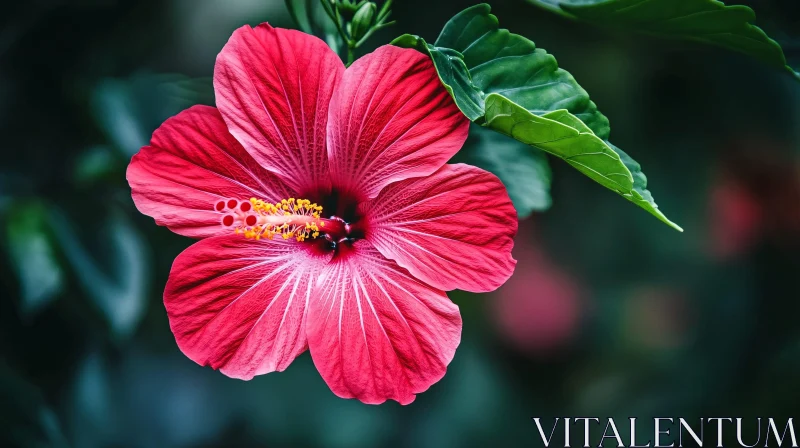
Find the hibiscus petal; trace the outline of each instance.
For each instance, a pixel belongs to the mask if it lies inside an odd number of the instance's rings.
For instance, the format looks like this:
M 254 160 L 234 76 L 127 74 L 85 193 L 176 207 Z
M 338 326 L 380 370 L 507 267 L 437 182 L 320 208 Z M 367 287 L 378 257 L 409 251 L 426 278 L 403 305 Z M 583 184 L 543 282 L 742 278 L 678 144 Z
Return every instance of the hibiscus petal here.
M 496 176 L 479 168 L 463 164 L 447 165 L 428 177 L 407 180 L 392 184 L 382 191 L 377 198 L 363 206 L 362 211 L 367 222 L 367 239 L 383 254 L 411 272 L 414 276 L 427 283 L 444 290 L 460 289 L 475 292 L 484 292 L 496 289 L 512 275 L 516 261 L 510 256 L 518 224 L 517 215 L 504 186 Z
M 320 39 L 298 31 L 273 28 L 265 23 L 253 28 L 245 26 L 236 30 L 217 57 L 214 75 L 214 84 L 217 104 L 232 133 L 263 167 L 281 176 L 304 196 L 328 187 L 329 179 L 326 152 L 326 127 L 330 98 L 344 71 L 344 66 L 336 54 Z
M 356 398 L 368 404 L 379 404 L 390 398 L 407 405 L 420 393 L 442 378 L 460 340 L 461 320 L 458 307 L 449 300 L 444 292 L 433 288 L 415 279 L 406 271 L 384 257 L 367 242 L 362 240 L 334 259 L 321 276 L 309 309 L 307 327 L 308 343 L 314 363 L 333 392 L 342 398 Z
M 312 286 L 328 257 L 312 254 L 306 245 L 281 240 L 257 241 L 236 235 L 209 238 L 196 243 L 179 255 L 174 262 L 164 293 L 164 301 L 172 331 L 182 352 L 198 364 L 220 370 L 227 376 L 243 379 L 275 371 L 282 371 L 307 347 L 304 330 L 307 305 L 312 298 Z
M 133 200 L 140 212 L 154 218 L 157 224 L 166 226 L 178 234 L 196 238 L 200 238 L 232 232 L 221 225 L 222 216 L 213 209 L 216 202 L 227 199 L 248 199 L 254 196 L 265 200 L 274 201 L 287 197 L 287 187 L 279 178 L 263 169 L 229 133 L 219 113 L 215 108 L 206 106 L 195 106 L 167 120 L 154 132 L 150 145 L 142 148 L 133 158 L 127 170 L 127 179 L 131 187 Z
M 387 45 L 357 60 L 345 73 L 331 101 L 328 128 L 328 149 L 332 181 L 338 189 L 352 193 L 357 197 L 375 197 L 382 188 L 392 182 L 408 178 L 427 175 L 437 170 L 459 150 L 467 137 L 469 121 L 459 110 L 441 83 L 430 58 L 416 51 Z

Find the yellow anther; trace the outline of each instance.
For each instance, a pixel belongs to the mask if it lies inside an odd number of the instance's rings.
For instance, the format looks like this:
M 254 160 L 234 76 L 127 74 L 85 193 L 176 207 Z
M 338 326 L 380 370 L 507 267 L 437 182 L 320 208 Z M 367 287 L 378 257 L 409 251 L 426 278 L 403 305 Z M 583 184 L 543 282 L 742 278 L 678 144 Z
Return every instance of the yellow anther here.
M 311 238 L 317 238 L 320 234 L 320 227 L 324 227 L 325 223 L 320 220 L 321 206 L 307 199 L 293 198 L 283 199 L 274 203 L 252 197 L 248 200 L 252 208 L 247 212 L 239 212 L 234 218 L 234 233 L 249 239 L 259 240 L 263 238 L 269 240 L 279 235 L 285 240 L 293 238 L 301 242 Z M 248 226 L 247 221 L 255 224 Z

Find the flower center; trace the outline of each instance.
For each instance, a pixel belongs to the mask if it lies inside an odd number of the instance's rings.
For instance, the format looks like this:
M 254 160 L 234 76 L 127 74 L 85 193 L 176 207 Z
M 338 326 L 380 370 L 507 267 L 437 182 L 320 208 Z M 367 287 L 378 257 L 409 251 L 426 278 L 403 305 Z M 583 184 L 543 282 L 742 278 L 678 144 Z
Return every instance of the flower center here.
M 262 238 L 271 239 L 278 235 L 287 240 L 293 238 L 301 242 L 307 239 L 313 239 L 323 235 L 336 238 L 347 233 L 347 224 L 343 221 L 335 218 L 329 219 L 321 218 L 322 206 L 305 199 L 289 198 L 273 203 L 250 197 L 249 201 L 232 199 L 216 202 L 214 206 L 215 211 L 222 214 L 221 223 L 223 227 L 232 229 L 236 234 L 242 234 L 245 238 L 258 240 Z

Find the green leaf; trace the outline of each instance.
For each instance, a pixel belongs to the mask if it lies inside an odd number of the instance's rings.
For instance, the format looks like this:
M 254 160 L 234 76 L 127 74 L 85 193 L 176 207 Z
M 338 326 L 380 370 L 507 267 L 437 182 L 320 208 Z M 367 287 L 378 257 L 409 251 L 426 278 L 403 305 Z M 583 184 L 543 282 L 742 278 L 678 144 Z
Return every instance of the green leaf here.
M 95 87 L 92 97 L 92 109 L 98 124 L 112 143 L 127 156 L 131 156 L 149 142 L 152 132 L 166 119 L 196 104 L 214 105 L 214 92 L 211 78 L 191 78 L 177 74 L 160 74 L 140 73 L 125 79 L 105 79 Z
M 553 111 L 542 116 L 535 115 L 501 95 L 491 94 L 486 98 L 486 126 L 494 130 L 560 158 L 587 176 L 646 210 L 668 225 L 682 232 L 680 227 L 671 221 L 659 210 L 646 186 L 646 178 L 642 172 L 639 165 L 626 154 L 614 146 L 596 136 L 588 126 L 566 110 Z
M 5 361 L 0 360 L 0 446 L 13 447 L 26 447 L 57 448 L 69 446 L 61 430 L 61 426 L 55 413 L 46 402 L 43 395 L 39 389 L 10 368 Z
M 608 119 L 599 112 L 587 93 L 567 71 L 559 68 L 555 58 L 524 37 L 511 33 L 505 29 L 500 29 L 497 18 L 490 13 L 491 7 L 486 4 L 479 4 L 463 11 L 448 21 L 434 45 L 428 45 L 423 39 L 416 36 L 404 35 L 393 41 L 394 45 L 417 49 L 431 56 L 446 87 L 454 97 L 458 106 L 467 117 L 474 121 L 482 117 L 486 95 L 493 93 L 500 94 L 539 116 L 552 110 L 567 109 L 590 126 L 597 135 L 607 139 L 609 132 Z
M 285 0 L 287 9 L 293 19 L 302 31 L 308 34 L 313 34 L 313 29 L 309 17 L 309 0 Z
M 400 47 L 413 48 L 431 57 L 443 85 L 450 94 L 463 114 L 473 121 L 478 121 L 484 116 L 484 93 L 473 84 L 469 71 L 464 62 L 461 53 L 451 49 L 432 46 L 427 44 L 421 37 L 406 34 L 395 39 L 392 44 Z
M 73 180 L 77 185 L 86 186 L 112 176 L 118 167 L 117 160 L 110 149 L 102 145 L 98 145 L 87 148 L 77 156 L 72 175 Z
M 638 164 L 623 152 L 606 141 L 610 131 L 608 121 L 570 74 L 557 66 L 555 59 L 528 39 L 499 28 L 497 19 L 485 3 L 464 10 L 449 21 L 435 43 L 431 46 L 418 36 L 404 35 L 393 41 L 394 45 L 416 49 L 430 56 L 443 84 L 463 113 L 472 121 L 561 158 L 586 175 L 646 210 L 675 229 L 682 230 L 661 213 L 646 188 L 646 179 Z
M 120 434 L 120 429 L 118 416 L 114 411 L 118 405 L 114 398 L 119 389 L 113 387 L 121 388 L 120 383 L 113 383 L 110 365 L 100 349 L 92 348 L 86 353 L 81 361 L 76 365 L 71 387 L 66 400 L 65 415 L 69 416 L 68 423 L 74 446 L 79 447 L 96 447 L 114 445 L 114 436 Z M 119 376 L 114 379 L 119 380 Z
M 20 292 L 21 300 L 20 309 L 23 316 L 33 316 L 51 303 L 61 291 L 64 285 L 64 272 L 56 256 L 54 245 L 54 239 L 48 224 L 52 220 L 43 204 L 36 202 L 31 203 L 18 203 L 13 207 L 9 215 L 6 230 L 6 236 L 8 240 L 8 253 L 20 284 Z
M 785 56 L 779 44 L 767 36 L 763 30 L 752 24 L 756 18 L 753 10 L 746 6 L 738 5 L 727 6 L 723 3 L 715 0 L 528 0 L 533 3 L 569 18 L 581 20 L 616 30 L 626 30 L 655 36 L 693 41 L 725 48 L 756 59 L 770 66 L 787 71 L 800 80 L 800 74 L 787 65 Z
M 464 147 L 452 161 L 465 163 L 482 168 L 496 175 L 504 184 L 520 218 L 528 217 L 532 212 L 548 210 L 551 205 L 550 187 L 551 183 L 551 171 L 546 155 L 541 151 L 480 126 L 471 126 L 469 137 Z
M 147 303 L 146 299 L 150 278 L 147 270 L 149 254 L 144 240 L 137 230 L 132 226 L 119 210 L 112 208 L 111 215 L 104 223 L 103 230 L 97 237 L 98 241 L 95 246 L 101 249 L 100 253 L 92 254 L 87 245 L 84 245 L 74 228 L 73 222 L 61 211 L 54 209 L 53 214 L 59 225 L 54 228 L 65 257 L 70 263 L 79 282 L 90 298 L 108 321 L 115 336 L 122 339 L 129 337 L 136 328 L 146 309 Z

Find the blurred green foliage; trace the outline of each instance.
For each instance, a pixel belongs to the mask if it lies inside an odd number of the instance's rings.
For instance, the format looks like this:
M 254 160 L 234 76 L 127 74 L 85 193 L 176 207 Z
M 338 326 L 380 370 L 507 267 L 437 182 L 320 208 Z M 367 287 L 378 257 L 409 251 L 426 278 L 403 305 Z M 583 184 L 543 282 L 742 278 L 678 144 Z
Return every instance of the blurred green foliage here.
M 7 226 L 8 256 L 19 280 L 20 310 L 21 314 L 27 316 L 36 313 L 48 305 L 63 288 L 64 274 L 59 262 L 56 258 L 52 230 L 49 226 L 50 221 L 47 210 L 42 204 L 35 202 L 20 203 L 7 217 Z
M 520 261 L 513 283 L 491 295 L 450 294 L 464 315 L 463 341 L 445 377 L 406 408 L 392 403 L 376 407 L 334 397 L 305 354 L 286 371 L 242 382 L 196 365 L 179 352 L 160 299 L 172 261 L 191 241 L 158 226 L 135 210 L 125 178 L 126 163 L 163 119 L 194 103 L 213 103 L 208 86 L 216 54 L 237 26 L 268 21 L 277 26 L 293 26 L 282 2 L 243 0 L 185 0 L 126 2 L 115 0 L 42 0 L 5 4 L 0 23 L 0 195 L 0 446 L 150 447 L 359 446 L 539 446 L 538 432 L 529 418 L 597 415 L 601 417 L 793 416 L 800 393 L 797 377 L 800 250 L 800 89 L 794 80 L 751 59 L 713 48 L 595 28 L 542 11 L 525 0 L 499 0 L 491 5 L 506 27 L 550 50 L 614 122 L 614 142 L 635 149 L 664 208 L 687 229 L 684 235 L 668 230 L 563 164 L 546 165 L 539 154 L 504 136 L 475 128 L 458 160 L 492 169 L 503 177 L 518 208 L 535 212 L 522 223 L 514 254 Z M 445 22 L 467 5 L 460 1 L 407 0 L 393 5 L 395 27 L 377 32 L 359 52 L 390 41 L 399 33 L 436 36 Z M 791 0 L 752 0 L 761 26 L 781 41 L 788 60 L 800 57 L 800 4 Z M 500 303 L 513 314 L 539 331 L 521 332 L 501 318 Z M 549 278 L 569 283 L 573 306 Z M 558 328 L 555 318 L 565 315 L 576 323 Z M 513 293 L 524 300 L 504 302 Z

